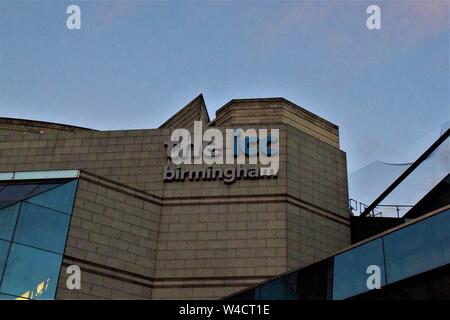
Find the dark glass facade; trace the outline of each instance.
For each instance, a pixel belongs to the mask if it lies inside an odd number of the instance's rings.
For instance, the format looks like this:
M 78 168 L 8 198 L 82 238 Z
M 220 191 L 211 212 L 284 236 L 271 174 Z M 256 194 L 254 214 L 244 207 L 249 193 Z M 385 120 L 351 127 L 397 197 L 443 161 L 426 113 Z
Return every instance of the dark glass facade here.
M 8 181 L 0 184 L 0 299 L 53 299 L 55 295 L 72 211 L 78 180 L 66 180 L 37 180 L 32 182 L 22 181 Z
M 239 293 L 229 298 L 237 300 L 246 299 L 252 300 L 277 299 L 297 299 L 301 300 L 320 299 L 332 299 L 337 300 L 351 298 L 371 291 L 367 285 L 367 280 L 371 274 L 367 272 L 369 266 L 374 265 L 379 267 L 381 288 L 394 284 L 405 279 L 409 279 L 430 271 L 450 265 L 450 208 L 443 211 L 424 218 L 367 242 L 358 245 L 327 259 L 293 272 L 287 274 L 256 287 Z

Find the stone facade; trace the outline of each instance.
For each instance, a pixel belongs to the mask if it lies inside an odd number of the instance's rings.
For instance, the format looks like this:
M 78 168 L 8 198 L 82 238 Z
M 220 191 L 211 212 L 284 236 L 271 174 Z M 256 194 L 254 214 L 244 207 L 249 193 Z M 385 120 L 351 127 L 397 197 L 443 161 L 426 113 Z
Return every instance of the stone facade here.
M 284 272 L 316 261 L 334 253 L 350 244 L 350 234 L 345 153 L 339 149 L 338 127 L 282 98 L 233 100 L 218 111 L 215 120 L 210 121 L 202 96 L 199 96 L 159 128 L 146 130 L 100 131 L 68 126 L 22 120 L 0 119 L 0 172 L 39 170 L 80 169 L 81 174 L 57 292 L 57 299 L 73 298 L 88 299 L 121 298 L 155 299 L 160 298 L 220 298 Z M 280 129 L 280 168 L 277 179 L 239 180 L 229 186 L 220 181 L 189 181 L 164 183 L 163 171 L 167 161 L 165 142 L 175 127 L 189 127 L 196 120 L 221 129 L 249 126 Z M 65 267 L 71 264 L 78 264 L 82 271 L 82 290 L 66 290 L 65 285 Z

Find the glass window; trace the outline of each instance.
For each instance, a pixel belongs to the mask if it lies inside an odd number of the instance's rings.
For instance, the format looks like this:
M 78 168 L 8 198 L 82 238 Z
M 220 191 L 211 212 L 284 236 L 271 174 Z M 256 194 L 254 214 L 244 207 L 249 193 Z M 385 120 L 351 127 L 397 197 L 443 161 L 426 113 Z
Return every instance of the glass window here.
M 74 199 L 74 197 L 77 185 L 77 180 L 74 180 L 59 187 L 57 187 L 27 200 L 28 202 L 32 203 L 52 209 L 66 213 L 71 215 Z
M 255 289 L 252 289 L 245 291 L 236 295 L 231 297 L 230 299 L 233 300 L 255 300 Z
M 388 284 L 432 269 L 450 263 L 450 210 L 446 211 L 387 235 L 384 238 L 387 278 Z
M 24 199 L 29 195 L 31 194 L 34 189 L 38 187 L 38 185 L 34 184 L 10 184 L 12 185 L 7 185 L 0 193 L 0 200 L 3 201 L 9 201 L 11 200 L 20 201 Z
M 18 297 L 7 294 L 0 293 L 0 300 L 16 300 L 17 298 Z
M 18 201 L 11 200 L 9 201 L 0 201 L 0 209 L 2 209 L 11 205 L 17 202 Z
M 381 286 L 383 286 L 386 282 L 385 277 L 382 240 L 380 238 L 335 256 L 334 260 L 333 279 L 333 299 L 343 299 L 368 291 L 367 282 L 370 275 L 372 275 L 367 273 L 369 265 L 375 265 L 380 268 Z
M 56 211 L 24 202 L 21 209 L 13 241 L 19 243 L 63 254 L 68 229 L 70 221 L 70 216 Z
M 286 295 L 285 298 L 287 300 L 298 300 L 300 299 L 298 290 L 299 292 L 298 274 L 300 270 L 299 271 L 293 272 L 285 276 Z
M 5 294 L 1 294 L 0 292 L 0 300 L 19 300 L 17 296 L 9 295 Z
M 292 274 L 286 275 L 287 293 L 287 299 L 313 300 L 323 300 L 327 299 L 327 295 L 329 270 L 332 266 L 332 257 L 331 259 L 327 259 L 306 267 Z
M 47 183 L 49 184 L 42 184 L 38 186 L 35 190 L 34 189 L 32 193 L 29 197 L 34 196 L 47 191 L 61 185 L 62 184 L 51 183 Z
M 284 299 L 285 293 L 285 289 L 284 282 L 282 278 L 281 278 L 274 280 L 267 283 L 256 289 L 256 299 L 267 300 L 280 299 Z
M 1 279 L 6 262 L 9 248 L 10 244 L 10 242 L 0 240 L 0 281 L 1 283 Z
M 0 186 L 0 209 L 6 207 L 10 205 L 27 199 L 37 195 L 45 192 L 51 189 L 61 185 L 61 183 L 44 183 L 39 185 L 35 184 L 20 184 L 14 185 L 12 184 Z
M 56 254 L 41 250 L 13 243 L 11 247 L 0 288 L 1 294 L 9 294 L 24 298 L 43 299 L 53 299 L 56 291 L 62 257 L 61 255 Z
M 20 207 L 20 203 L 18 203 L 18 204 L 7 207 L 0 210 L 0 239 L 9 240 L 11 240 L 13 235 L 17 219 L 17 215 Z
M 51 180 L 16 183 L 12 181 L 0 184 L 0 300 L 19 299 L 54 299 L 62 260 L 62 255 L 64 251 L 77 184 L 77 180 L 69 180 Z

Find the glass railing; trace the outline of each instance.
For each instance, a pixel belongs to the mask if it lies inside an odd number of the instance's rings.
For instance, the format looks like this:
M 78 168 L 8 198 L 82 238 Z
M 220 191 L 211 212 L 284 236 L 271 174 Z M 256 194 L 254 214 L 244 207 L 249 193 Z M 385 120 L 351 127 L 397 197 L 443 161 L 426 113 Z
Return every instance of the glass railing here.
M 267 282 L 259 286 L 232 296 L 231 299 L 278 299 L 282 300 L 295 299 L 303 300 L 318 299 L 346 299 L 370 291 L 368 280 L 375 274 L 370 270 L 377 269 L 379 273 L 379 283 L 381 287 L 434 269 L 450 263 L 450 209 L 435 214 L 413 222 L 399 229 L 394 230 L 362 244 L 350 248 L 343 252 L 314 264 Z

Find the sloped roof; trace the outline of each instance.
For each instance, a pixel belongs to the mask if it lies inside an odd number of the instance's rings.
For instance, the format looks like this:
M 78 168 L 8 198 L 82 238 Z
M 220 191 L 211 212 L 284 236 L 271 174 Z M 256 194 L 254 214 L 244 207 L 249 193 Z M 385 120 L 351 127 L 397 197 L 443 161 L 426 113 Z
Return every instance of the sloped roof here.
M 204 99 L 202 93 L 194 99 L 160 126 L 159 128 L 188 128 L 192 126 L 194 121 L 202 121 L 205 126 L 210 122 L 210 119 L 206 107 Z

